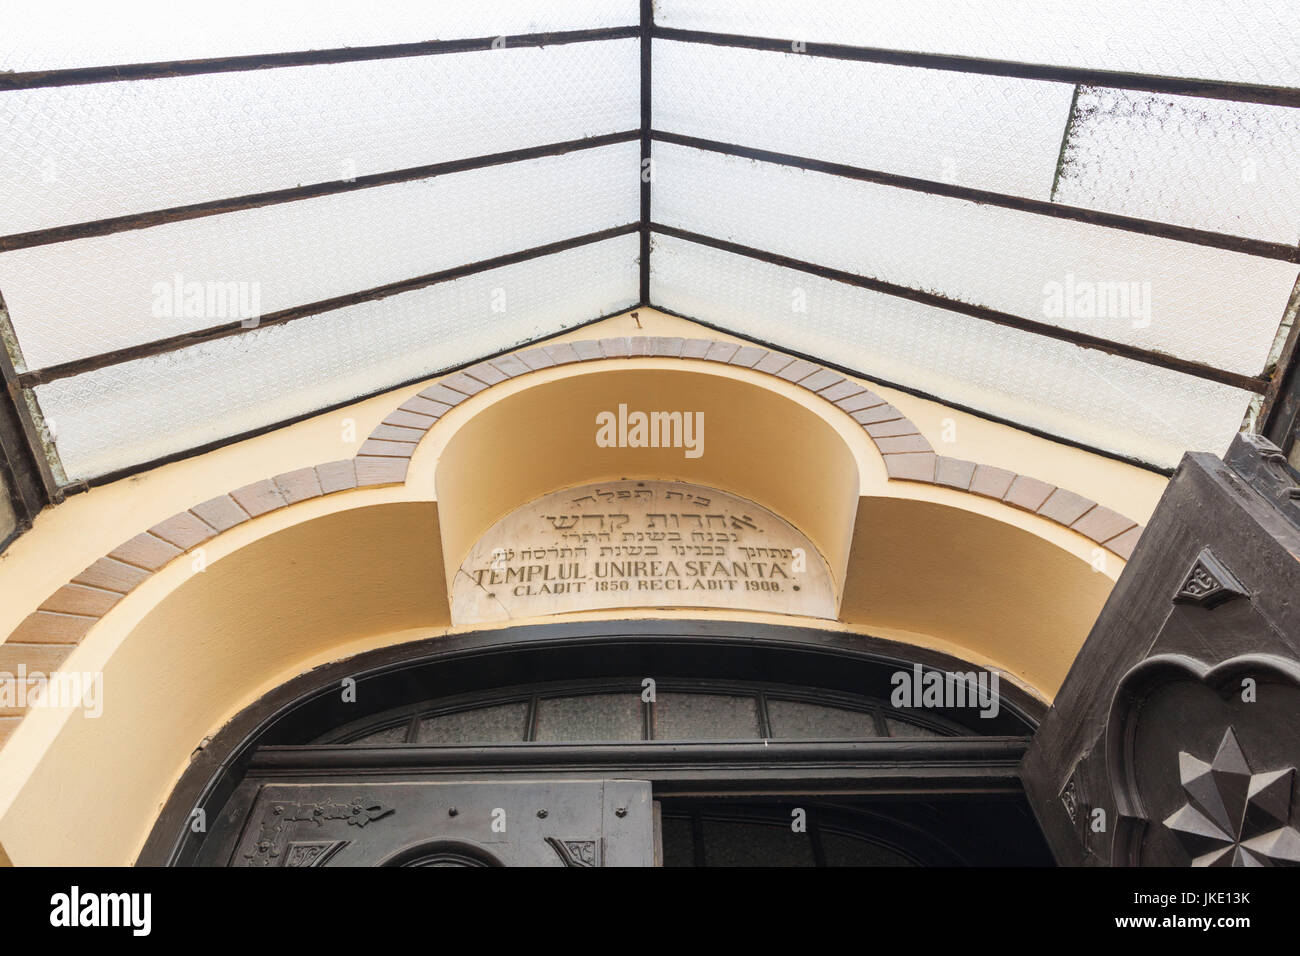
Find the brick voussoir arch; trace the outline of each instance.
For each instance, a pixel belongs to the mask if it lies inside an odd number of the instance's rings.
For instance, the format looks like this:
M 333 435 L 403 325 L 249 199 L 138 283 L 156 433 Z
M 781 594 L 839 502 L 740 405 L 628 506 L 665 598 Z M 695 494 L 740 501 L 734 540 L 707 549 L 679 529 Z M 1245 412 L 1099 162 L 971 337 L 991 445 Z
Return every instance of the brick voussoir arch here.
M 1004 469 L 937 454 L 916 425 L 886 399 L 829 368 L 773 350 L 718 340 L 636 336 L 554 343 L 508 354 L 476 364 L 419 393 L 386 418 L 361 446 L 356 462 L 371 475 L 386 472 L 394 482 L 404 480 L 406 464 L 429 428 L 455 405 L 493 385 L 544 368 L 578 362 L 645 357 L 709 361 L 748 368 L 780 378 L 811 391 L 850 415 L 868 435 L 881 455 L 890 478 L 939 485 L 993 499 L 1040 516 L 1074 530 L 1127 561 L 1143 529 L 1136 522 L 1067 489 Z
M 1127 560 L 1143 529 L 1136 522 L 1068 490 L 1005 469 L 939 455 L 911 420 L 875 392 L 824 366 L 765 348 L 715 340 L 637 336 L 563 342 L 533 347 L 486 360 L 447 377 L 407 400 L 383 420 L 363 443 L 356 457 L 298 469 L 236 489 L 164 520 L 99 559 L 57 591 L 17 627 L 0 648 L 0 672 L 11 671 L 21 662 L 30 670 L 53 670 L 102 616 L 153 573 L 229 528 L 301 501 L 360 488 L 404 483 L 410 458 L 431 427 L 453 407 L 493 385 L 541 369 L 581 362 L 643 357 L 697 360 L 743 367 L 774 376 L 811 391 L 854 418 L 881 453 L 889 478 L 938 485 L 997 500 L 1066 526 Z M 0 720 L 14 719 L 7 711 Z

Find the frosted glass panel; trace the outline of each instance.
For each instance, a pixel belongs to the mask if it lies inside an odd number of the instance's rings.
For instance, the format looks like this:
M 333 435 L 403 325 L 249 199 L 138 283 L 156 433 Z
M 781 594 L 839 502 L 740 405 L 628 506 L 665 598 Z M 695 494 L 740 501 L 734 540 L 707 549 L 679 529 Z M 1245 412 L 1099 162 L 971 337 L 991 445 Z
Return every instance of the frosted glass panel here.
M 767 706 L 773 739 L 847 739 L 879 737 L 873 713 L 804 702 L 768 698 Z
M 946 735 L 924 726 L 892 718 L 886 718 L 887 727 L 892 737 L 941 737 Z
M 663 26 L 798 40 L 832 42 L 875 47 L 1176 76 L 1300 86 L 1300 23 L 1293 0 L 1090 0 L 1085 4 L 1072 0 L 858 0 L 656 0 L 656 24 Z
M 427 745 L 447 745 L 522 742 L 525 736 L 528 702 L 515 702 L 420 719 L 416 742 Z
M 1065 327 L 1250 375 L 1261 372 L 1296 279 L 1296 265 L 1134 233 L 821 174 L 667 144 L 655 144 L 654 221 Z
M 403 722 L 381 730 L 373 732 L 349 741 L 349 744 L 382 746 L 405 743 L 409 729 L 409 720 Z
M 751 739 L 759 736 L 757 701 L 752 697 L 685 693 L 672 693 L 659 695 L 654 710 L 654 739 L 661 740 Z
M 637 301 L 637 235 L 628 235 L 434 286 L 54 382 L 36 388 L 37 398 L 57 433 L 58 449 L 70 479 L 88 477 L 230 436 L 445 369 L 631 306 Z
M 639 217 L 637 181 L 640 148 L 635 142 L 415 181 L 0 254 L 0 283 L 29 367 L 36 368 L 349 293 L 636 221 Z M 238 315 L 233 298 L 190 310 L 188 287 L 238 283 L 239 305 L 254 307 Z
M 0 70 L 21 71 L 334 48 L 633 25 L 639 21 L 637 0 L 476 0 L 472 3 L 421 0 L 360 6 L 353 0 L 187 0 L 127 0 L 108 4 L 102 0 L 49 0 L 38 4 L 8 4 L 0 37 Z
M 758 339 L 858 370 L 871 379 L 896 383 L 1030 427 L 1162 467 L 1174 467 L 1186 449 L 1223 453 L 1241 424 L 1250 396 L 1243 391 L 1039 336 L 659 235 L 654 238 L 651 293 L 655 303 L 689 316 L 698 316 Z
M 1300 238 L 1300 109 L 1106 89 L 1082 88 L 1069 132 L 1055 198 L 1060 202 L 1294 245 Z
M 636 39 L 540 47 L 5 92 L 0 97 L 0 196 L 0 235 L 308 184 L 326 182 L 636 128 L 639 124 L 639 53 Z
M 638 693 L 629 692 L 618 694 L 600 694 L 561 698 L 542 698 L 537 703 L 537 719 L 535 740 L 545 742 L 608 741 L 630 741 L 643 739 L 643 707 Z
M 655 40 L 653 54 L 653 101 L 655 129 L 1041 199 L 1048 199 L 1074 87 L 1068 85 Z

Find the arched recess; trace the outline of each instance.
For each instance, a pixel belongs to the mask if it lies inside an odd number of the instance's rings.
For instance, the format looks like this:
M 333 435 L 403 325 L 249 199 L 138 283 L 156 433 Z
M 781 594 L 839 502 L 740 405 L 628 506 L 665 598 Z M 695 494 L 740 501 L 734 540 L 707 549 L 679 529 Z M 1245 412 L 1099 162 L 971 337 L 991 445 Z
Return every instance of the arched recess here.
M 195 751 L 237 711 L 289 677 L 361 649 L 397 643 L 435 633 L 448 623 L 440 560 L 436 510 L 429 502 L 392 502 L 318 513 L 343 498 L 315 502 L 316 515 L 256 537 L 256 518 L 243 532 L 252 539 L 221 555 L 217 540 L 209 545 L 210 562 L 200 574 L 181 561 L 164 568 L 103 618 L 62 667 L 67 672 L 102 673 L 102 713 L 93 718 L 81 710 L 32 709 L 4 758 L 18 764 L 28 761 L 30 777 L 5 781 L 14 789 L 0 819 L 0 842 L 15 863 L 120 865 L 131 861 L 172 784 Z M 310 503 L 295 506 L 312 515 Z
M 809 535 L 837 569 L 843 597 L 840 622 L 818 622 L 818 628 L 887 637 L 997 669 L 1050 700 L 1109 591 L 1111 577 L 1088 566 L 1083 535 L 1017 501 L 1012 477 L 993 494 L 931 481 L 896 480 L 859 422 L 813 389 L 746 366 L 645 356 L 527 370 L 493 386 L 480 382 L 430 425 L 388 478 L 381 447 L 356 458 L 353 488 L 328 489 L 320 465 L 315 498 L 291 496 L 293 473 L 240 490 L 267 507 L 203 542 L 213 560 L 198 574 L 179 541 L 139 585 L 93 623 L 61 668 L 104 673 L 110 704 L 102 717 L 33 710 L 0 758 L 13 772 L 0 782 L 0 842 L 15 861 L 129 863 L 194 748 L 260 695 L 308 669 L 366 650 L 448 633 L 445 554 L 458 554 L 495 519 L 536 494 L 584 481 L 628 475 L 684 479 L 719 486 L 764 504 Z M 601 449 L 594 443 L 595 413 L 623 404 L 644 409 L 705 410 L 707 451 L 700 459 L 664 458 L 664 449 Z M 744 611 L 715 614 L 717 620 L 745 620 Z M 614 611 L 601 616 L 618 619 L 648 616 Z M 166 541 L 162 525 L 147 534 Z
M 762 504 L 804 532 L 828 561 L 839 592 L 848 563 L 860 482 L 855 454 L 841 434 L 815 409 L 755 383 L 713 374 L 706 365 L 698 368 L 614 368 L 545 381 L 507 395 L 469 417 L 441 449 L 436 472 L 436 495 L 440 505 L 445 566 L 450 580 L 475 541 L 491 524 L 520 505 L 556 490 L 584 483 L 625 478 L 674 479 L 720 489 Z M 623 407 L 632 410 L 671 410 L 700 415 L 703 425 L 701 455 L 689 458 L 681 448 L 599 447 L 596 442 L 597 414 Z
M 876 633 L 913 634 L 916 641 L 985 659 L 1049 699 L 1055 694 L 1110 593 L 1114 582 L 1087 560 L 1027 527 L 941 502 L 864 495 L 859 504 L 855 536 L 839 619 Z
M 576 363 L 594 363 L 601 372 L 620 365 L 623 370 L 706 369 L 710 378 L 760 384 L 803 406 L 839 433 L 856 458 L 863 496 L 912 497 L 949 503 L 1031 530 L 1078 556 L 1096 543 L 1089 561 L 1112 580 L 1117 572 L 1105 562 L 1104 550 L 1126 559 L 1143 530 L 1133 520 L 1066 488 L 1003 468 L 938 454 L 912 420 L 865 385 L 793 356 L 716 340 L 639 336 L 555 343 L 497 357 L 437 381 L 392 410 L 362 444 L 355 458 L 329 461 L 264 478 L 191 506 L 130 537 L 52 594 L 0 643 L 0 667 L 56 668 L 104 614 L 154 572 L 244 522 L 302 502 L 355 489 L 401 485 L 410 499 L 435 499 L 433 467 L 407 471 L 417 451 L 427 461 L 468 418 L 519 390 L 573 376 Z M 0 707 L 0 745 L 20 718 Z M 800 470 L 786 459 L 763 462 L 781 474 Z M 1044 523 L 1067 527 L 1077 534 L 1044 533 Z M 553 423 L 545 422 L 518 441 L 526 444 Z M 831 528 L 830 539 L 847 535 L 847 524 Z M 1015 512 L 1029 513 L 1042 521 L 1024 522 Z M 609 465 L 608 460 L 592 466 L 596 474 Z M 862 453 L 867 441 L 879 455 Z M 508 432 L 498 437 L 497 446 L 505 446 Z M 488 477 L 497 470 L 489 461 Z

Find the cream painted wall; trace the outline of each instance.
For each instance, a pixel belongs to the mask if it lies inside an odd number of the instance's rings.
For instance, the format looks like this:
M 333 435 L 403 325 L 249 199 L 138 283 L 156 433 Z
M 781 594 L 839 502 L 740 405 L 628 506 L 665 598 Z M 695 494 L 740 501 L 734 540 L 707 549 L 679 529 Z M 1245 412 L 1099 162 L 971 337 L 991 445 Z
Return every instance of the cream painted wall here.
M 192 505 L 269 476 L 331 460 L 353 456 L 368 434 L 391 410 L 430 383 L 424 381 L 272 432 L 76 495 L 38 515 L 34 528 L 0 554 L 0 634 L 8 634 L 53 591 L 98 558 L 135 534 Z M 939 452 L 1004 467 L 1062 485 L 1145 524 L 1167 482 L 1162 476 L 1019 431 L 897 391 L 871 385 L 913 419 Z M 636 321 L 628 313 L 558 336 L 557 341 L 637 334 L 709 338 L 727 341 L 743 340 L 652 309 L 640 309 Z M 957 442 L 943 443 L 944 419 L 953 420 Z M 852 423 L 840 424 L 841 430 L 852 431 Z M 874 458 L 881 480 L 884 467 Z M 432 434 L 425 445 L 441 437 Z
M 114 865 L 129 864 L 193 748 L 269 688 L 267 676 L 303 672 L 325 648 L 331 660 L 366 642 L 408 639 L 447 623 L 435 508 L 429 503 L 393 502 L 319 514 L 261 535 L 214 545 L 206 571 L 194 574 L 185 562 L 175 562 L 130 596 L 88 636 L 64 667 L 68 671 L 102 673 L 103 713 L 95 719 L 80 712 L 33 710 L 0 758 L 6 770 L 26 763 L 27 777 L 0 773 L 0 840 L 15 863 Z
M 435 427 L 414 458 L 407 484 L 313 499 L 245 523 L 207 543 L 209 569 L 196 574 L 185 560 L 174 561 L 135 590 L 91 630 L 63 668 L 105 673 L 105 715 L 97 720 L 52 710 L 29 713 L 0 754 L 0 852 L 17 863 L 130 863 L 194 746 L 266 691 L 308 668 L 367 649 L 448 632 L 443 544 L 454 554 L 516 496 L 558 481 L 592 480 L 650 466 L 633 457 L 565 472 L 527 477 L 527 459 L 514 479 L 492 490 L 481 476 L 492 439 L 509 440 L 511 427 L 536 429 L 537 419 L 504 413 L 546 393 L 556 409 L 618 396 L 621 381 L 649 401 L 655 379 L 674 382 L 663 401 L 710 402 L 725 422 L 725 407 L 755 408 L 801 433 L 796 444 L 737 437 L 734 465 L 709 470 L 709 480 L 766 504 L 845 557 L 843 622 L 814 624 L 930 646 L 1000 671 L 1046 699 L 1052 696 L 1123 563 L 1112 556 L 1101 572 L 1092 570 L 1093 543 L 1072 531 L 999 503 L 942 487 L 888 481 L 875 449 L 850 419 L 804 390 L 747 369 L 713 365 L 707 373 L 685 371 L 678 360 L 636 359 L 612 363 L 566 366 L 511 380 L 466 401 Z M 273 474 L 351 455 L 386 413 L 424 386 L 417 385 L 71 498 L 46 514 L 0 558 L 0 628 L 6 634 L 54 590 L 119 543 L 188 506 Z M 876 389 L 912 417 L 941 452 L 1008 467 L 1064 486 L 1145 522 L 1165 482 L 1158 476 L 884 389 Z M 729 338 L 679 319 L 641 309 L 640 328 L 626 315 L 568 334 L 567 339 L 636 334 Z M 821 493 L 851 501 L 856 483 L 857 503 L 845 513 L 814 499 Z M 944 418 L 952 418 L 959 442 L 943 445 Z M 617 617 L 672 616 L 674 611 L 618 612 Z M 718 611 L 723 619 L 771 619 L 765 616 Z M 748 474 L 767 454 L 769 473 Z

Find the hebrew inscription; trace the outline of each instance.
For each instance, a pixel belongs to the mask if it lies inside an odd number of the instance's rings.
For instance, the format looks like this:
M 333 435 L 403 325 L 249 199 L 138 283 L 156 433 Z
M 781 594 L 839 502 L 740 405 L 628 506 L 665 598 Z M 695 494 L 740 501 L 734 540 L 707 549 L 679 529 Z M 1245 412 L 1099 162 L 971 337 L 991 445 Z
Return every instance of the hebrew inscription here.
M 830 618 L 835 616 L 834 590 L 826 563 L 807 537 L 778 516 L 746 499 L 705 487 L 668 481 L 628 480 L 587 485 L 551 494 L 525 505 L 495 524 L 476 544 L 457 573 L 453 588 L 452 615 L 454 623 L 533 617 L 571 611 L 621 607 L 721 607 Z

